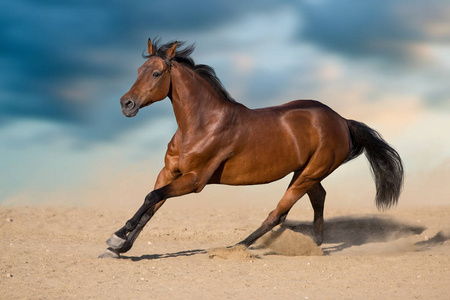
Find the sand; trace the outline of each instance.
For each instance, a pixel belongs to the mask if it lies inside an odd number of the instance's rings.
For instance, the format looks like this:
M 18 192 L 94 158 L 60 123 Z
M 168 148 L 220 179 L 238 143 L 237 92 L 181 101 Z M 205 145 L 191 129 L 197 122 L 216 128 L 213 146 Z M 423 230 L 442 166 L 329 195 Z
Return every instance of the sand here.
M 450 294 L 450 206 L 421 206 L 399 207 L 382 215 L 373 208 L 330 207 L 326 209 L 326 217 L 324 244 L 319 248 L 310 240 L 312 210 L 302 208 L 291 211 L 285 226 L 277 228 L 250 249 L 226 248 L 243 239 L 262 222 L 271 207 L 256 206 L 250 203 L 228 205 L 200 202 L 183 203 L 175 200 L 163 207 L 143 231 L 132 249 L 120 259 L 97 259 L 106 247 L 105 240 L 129 218 L 137 207 L 64 207 L 52 205 L 42 206 L 0 206 L 0 258 L 0 299 L 250 299 L 448 299 Z

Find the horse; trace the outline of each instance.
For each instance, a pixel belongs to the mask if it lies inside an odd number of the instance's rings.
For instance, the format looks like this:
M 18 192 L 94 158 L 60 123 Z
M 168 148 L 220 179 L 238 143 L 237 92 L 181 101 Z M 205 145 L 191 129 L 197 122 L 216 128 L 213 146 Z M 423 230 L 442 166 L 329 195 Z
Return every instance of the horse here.
M 153 42 L 148 38 L 147 53 L 141 55 L 147 60 L 138 70 L 138 76 L 131 88 L 120 100 L 123 116 L 133 117 L 143 108 L 166 98 L 170 99 L 178 127 L 167 148 L 164 166 L 158 176 L 153 190 L 146 196 L 143 204 L 128 222 L 107 240 L 108 247 L 100 257 L 119 258 L 121 254 L 130 250 L 142 229 L 167 199 L 191 193 L 199 193 L 207 184 L 242 185 L 264 184 L 275 181 L 293 173 L 289 186 L 275 208 L 254 232 L 237 244 L 248 247 L 263 235 L 284 222 L 291 208 L 304 194 L 308 195 L 314 211 L 313 234 L 317 246 L 323 243 L 323 214 L 326 192 L 320 182 L 342 164 L 355 158 L 364 152 L 370 164 L 376 186 L 375 202 L 379 210 L 387 209 L 397 204 L 402 188 L 404 175 L 402 161 L 398 152 L 387 143 L 378 132 L 363 123 L 346 119 L 324 104 L 313 100 L 298 100 L 277 106 L 258 109 L 250 109 L 234 100 L 223 86 L 212 67 L 195 63 L 191 56 L 195 45 L 187 45 L 183 42 L 172 41 L 159 46 L 160 39 Z

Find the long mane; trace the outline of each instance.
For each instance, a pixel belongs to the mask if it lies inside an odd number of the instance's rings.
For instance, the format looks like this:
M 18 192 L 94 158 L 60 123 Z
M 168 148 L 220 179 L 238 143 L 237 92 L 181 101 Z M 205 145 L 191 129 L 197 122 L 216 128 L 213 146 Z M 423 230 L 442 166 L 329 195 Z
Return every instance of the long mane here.
M 195 48 L 195 44 L 190 44 L 183 48 L 185 42 L 181 41 L 171 41 L 163 45 L 159 46 L 160 38 L 152 42 L 156 50 L 156 54 L 153 54 L 167 61 L 165 55 L 168 49 L 170 49 L 177 42 L 177 48 L 175 57 L 171 59 L 186 66 L 194 71 L 203 78 L 214 88 L 217 93 L 227 101 L 234 103 L 237 103 L 230 95 L 227 90 L 226 90 L 217 76 L 213 68 L 207 65 L 203 64 L 195 64 L 194 60 L 190 56 L 193 52 Z M 147 59 L 150 55 L 143 54 L 142 56 Z

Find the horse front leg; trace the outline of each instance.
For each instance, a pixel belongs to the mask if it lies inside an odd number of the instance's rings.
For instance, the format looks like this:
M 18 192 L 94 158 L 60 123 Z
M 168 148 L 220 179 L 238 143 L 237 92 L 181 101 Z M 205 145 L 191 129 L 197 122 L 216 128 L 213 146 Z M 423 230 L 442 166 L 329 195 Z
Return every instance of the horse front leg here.
M 151 207 L 141 218 L 136 227 L 127 234 L 125 239 L 120 239 L 115 232 L 111 238 L 107 239 L 107 244 L 110 246 L 101 257 L 113 257 L 117 258 L 120 257 L 120 253 L 124 253 L 130 250 L 138 236 L 148 222 L 153 216 L 159 208 L 163 205 L 166 200 L 162 200 L 162 201 Z
M 146 196 L 143 204 L 134 215 L 132 218 L 128 220 L 124 226 L 113 234 L 107 241 L 107 243 L 111 248 L 116 249 L 120 248 L 127 240 L 127 237 L 129 233 L 135 230 L 138 225 L 145 214 L 153 207 L 164 200 L 164 192 L 161 188 L 156 190 L 154 190 Z
M 167 198 L 179 196 L 193 192 L 196 188 L 195 182 L 197 182 L 195 174 L 190 173 L 177 177 L 173 176 L 169 176 L 169 172 L 164 169 L 163 170 L 158 177 L 157 183 L 155 186 L 156 189 L 147 195 L 143 204 L 131 219 L 129 219 L 123 227 L 114 233 L 112 237 L 107 240 L 107 243 L 110 247 L 99 257 L 113 257 L 118 258 L 120 253 L 124 253 L 131 249 L 132 246 L 137 237 L 144 227 L 154 214 L 163 204 Z M 158 187 L 169 181 L 170 182 L 162 187 Z M 175 177 L 177 179 L 171 179 Z

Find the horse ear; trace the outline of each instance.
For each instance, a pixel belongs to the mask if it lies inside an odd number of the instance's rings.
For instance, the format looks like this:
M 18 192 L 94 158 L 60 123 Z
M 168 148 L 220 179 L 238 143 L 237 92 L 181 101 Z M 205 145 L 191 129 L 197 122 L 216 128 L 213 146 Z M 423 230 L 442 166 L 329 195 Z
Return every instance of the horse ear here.
M 149 37 L 147 45 L 147 51 L 149 55 L 151 55 L 155 54 L 156 50 L 152 43 L 151 44 L 151 40 Z
M 170 48 L 171 49 L 168 49 L 165 56 L 166 56 L 166 59 L 170 60 L 175 57 L 176 53 L 177 43 L 176 41 Z

